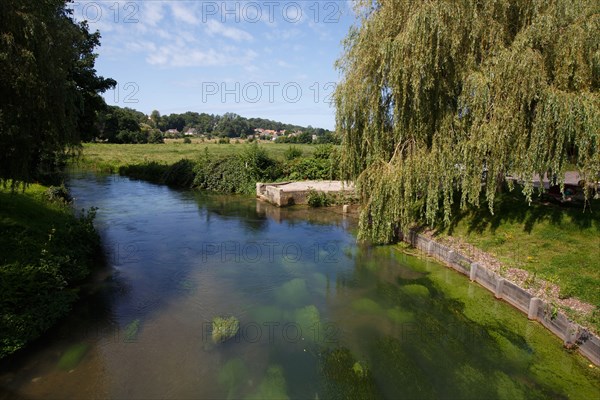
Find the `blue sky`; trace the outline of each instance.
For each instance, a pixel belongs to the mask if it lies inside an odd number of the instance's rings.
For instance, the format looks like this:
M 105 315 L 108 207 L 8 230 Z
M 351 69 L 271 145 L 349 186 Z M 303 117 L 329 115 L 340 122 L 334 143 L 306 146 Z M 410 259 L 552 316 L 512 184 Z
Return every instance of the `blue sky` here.
M 107 103 L 137 109 L 148 114 L 155 109 L 165 114 L 193 111 L 220 114 L 232 112 L 248 117 L 263 117 L 284 122 L 334 129 L 335 111 L 330 102 L 335 83 L 341 79 L 333 64 L 342 52 L 341 43 L 354 19 L 351 3 L 344 1 L 317 0 L 299 1 L 111 1 L 79 1 L 72 4 L 75 19 L 88 21 L 92 30 L 98 29 L 102 35 L 96 67 L 99 75 L 116 79 L 120 86 L 104 95 Z

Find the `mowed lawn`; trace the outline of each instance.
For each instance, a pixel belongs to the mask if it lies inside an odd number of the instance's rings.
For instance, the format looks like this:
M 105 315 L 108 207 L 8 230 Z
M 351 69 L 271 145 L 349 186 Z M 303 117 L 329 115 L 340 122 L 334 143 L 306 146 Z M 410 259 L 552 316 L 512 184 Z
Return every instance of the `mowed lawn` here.
M 501 194 L 497 200 L 494 215 L 490 214 L 487 204 L 483 204 L 477 209 L 471 209 L 454 216 L 451 226 L 441 231 L 443 235 L 451 235 L 462 239 L 466 242 L 495 256 L 507 267 L 516 267 L 535 273 L 536 277 L 558 284 L 561 289 L 561 297 L 577 297 L 596 306 L 600 311 L 600 200 L 594 200 L 584 209 L 583 204 L 566 206 L 535 200 L 530 206 L 516 188 L 514 192 Z
M 228 144 L 218 144 L 214 142 L 195 140 L 188 144 L 183 143 L 182 139 L 177 140 L 169 140 L 162 144 L 123 144 L 89 143 L 83 144 L 83 152 L 79 160 L 80 166 L 97 170 L 111 172 L 116 172 L 120 166 L 144 163 L 152 161 L 167 164 L 172 164 L 182 159 L 194 159 L 202 155 L 207 151 L 212 155 L 223 155 L 239 153 L 250 144 L 241 141 L 236 144 L 234 139 Z M 261 141 L 258 145 L 266 150 L 272 158 L 283 160 L 285 152 L 291 145 L 301 150 L 304 156 L 310 156 L 314 151 L 316 145 L 302 144 L 279 144 L 266 141 Z

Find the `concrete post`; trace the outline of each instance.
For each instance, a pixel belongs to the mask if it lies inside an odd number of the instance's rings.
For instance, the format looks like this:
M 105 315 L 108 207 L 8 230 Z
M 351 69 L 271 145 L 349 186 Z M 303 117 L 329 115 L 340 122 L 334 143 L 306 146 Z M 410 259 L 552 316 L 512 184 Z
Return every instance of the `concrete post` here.
M 477 271 L 479 264 L 477 263 L 471 263 L 470 273 L 469 277 L 471 281 L 476 281 Z
M 343 212 L 344 214 L 349 212 L 349 205 L 343 205 Z
M 454 261 L 454 257 L 455 253 L 453 250 L 450 250 L 448 253 L 447 260 L 448 262 L 452 262 Z
M 532 297 L 529 304 L 528 315 L 528 319 L 533 320 L 537 319 L 538 310 L 540 303 L 540 299 L 536 297 Z
M 498 298 L 502 298 L 502 293 L 505 280 L 504 278 L 499 278 L 497 282 L 497 283 L 495 291 L 495 297 Z
M 430 240 L 428 244 L 427 250 L 427 254 L 430 255 L 434 254 L 433 253 L 433 251 L 435 244 L 436 243 L 432 240 Z

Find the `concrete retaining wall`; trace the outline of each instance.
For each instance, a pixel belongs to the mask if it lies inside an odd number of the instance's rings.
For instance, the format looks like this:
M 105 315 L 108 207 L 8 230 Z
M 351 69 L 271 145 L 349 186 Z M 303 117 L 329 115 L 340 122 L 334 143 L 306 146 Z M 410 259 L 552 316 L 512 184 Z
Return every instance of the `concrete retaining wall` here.
M 453 251 L 448 247 L 415 232 L 411 231 L 403 240 L 432 257 L 444 263 L 494 293 L 496 298 L 502 299 L 527 315 L 529 319 L 537 321 L 561 339 L 567 348 L 575 348 L 596 365 L 600 366 L 600 339 L 585 328 L 573 322 L 564 314 L 556 310 L 554 306 L 532 295 L 512 282 L 505 279 L 494 272 L 474 262 L 464 255 Z

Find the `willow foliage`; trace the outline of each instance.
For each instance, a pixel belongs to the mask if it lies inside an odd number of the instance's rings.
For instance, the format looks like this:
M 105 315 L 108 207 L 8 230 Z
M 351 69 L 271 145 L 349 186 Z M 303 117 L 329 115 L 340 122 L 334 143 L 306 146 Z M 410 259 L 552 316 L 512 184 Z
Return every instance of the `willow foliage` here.
M 81 131 L 90 129 L 94 121 L 96 111 L 106 105 L 99 94 L 114 86 L 116 81 L 96 76 L 94 48 L 100 44 L 98 32 L 90 33 L 86 23 L 76 23 L 73 19 L 66 0 L 1 0 L 0 5 L 0 183 L 14 186 L 35 180 L 54 171 L 66 152 L 75 150 L 79 144 Z
M 365 206 L 361 218 L 361 237 L 379 243 L 392 241 L 398 229 L 406 230 L 410 224 L 423 218 L 429 223 L 449 219 L 453 202 L 477 205 L 483 192 L 492 211 L 497 188 L 508 174 L 524 181 L 524 192 L 530 201 L 533 191 L 532 174 L 555 174 L 562 186 L 568 161 L 575 163 L 583 180 L 589 183 L 585 191 L 587 198 L 594 195 L 600 170 L 600 2 L 585 0 L 373 0 L 356 2 L 357 25 L 351 29 L 344 43 L 344 53 L 336 65 L 344 76 L 335 93 L 337 130 L 343 135 L 343 169 L 348 179 L 355 179 Z

